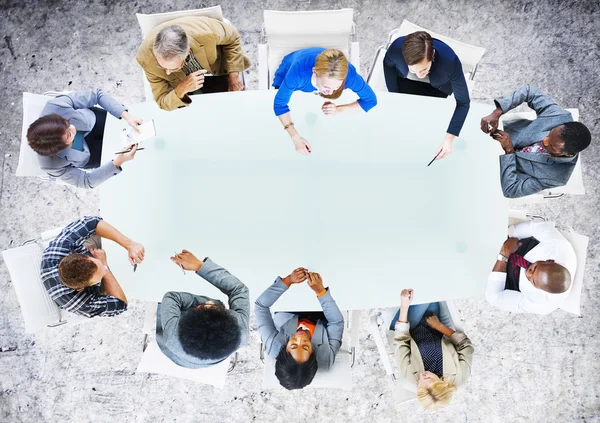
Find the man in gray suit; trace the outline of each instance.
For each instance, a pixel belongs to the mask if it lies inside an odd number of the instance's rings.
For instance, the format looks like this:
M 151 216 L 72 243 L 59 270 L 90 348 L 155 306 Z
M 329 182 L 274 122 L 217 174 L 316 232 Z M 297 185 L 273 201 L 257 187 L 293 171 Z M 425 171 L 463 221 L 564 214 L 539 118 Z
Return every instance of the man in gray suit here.
M 256 321 L 261 340 L 268 355 L 276 359 L 276 376 L 283 387 L 290 390 L 303 388 L 311 383 L 318 369 L 328 371 L 334 363 L 336 354 L 341 346 L 344 327 L 344 319 L 328 288 L 324 288 L 321 276 L 317 273 L 308 272 L 305 268 L 298 268 L 285 278 L 278 277 L 275 281 L 255 302 Z M 279 312 L 272 316 L 269 309 L 283 293 L 293 284 L 298 284 L 306 281 L 318 298 L 324 313 L 304 312 Z
M 39 166 L 51 176 L 81 188 L 94 188 L 111 177 L 116 175 L 122 171 L 121 165 L 134 158 L 137 148 L 134 144 L 126 148 L 129 152 L 117 155 L 113 160 L 100 166 L 105 122 L 107 112 L 119 119 L 124 119 L 132 127 L 136 129 L 143 120 L 133 117 L 122 104 L 100 89 L 94 89 L 61 94 L 47 102 L 40 117 L 28 127 L 27 138 L 30 146 L 38 154 Z M 94 169 L 89 172 L 81 169 Z M 99 104 L 100 108 L 94 106 Z
M 181 252 L 170 259 L 185 270 L 193 271 L 228 296 L 229 310 L 221 301 L 204 296 L 183 292 L 166 292 L 157 310 L 156 327 L 156 340 L 162 352 L 175 363 L 183 367 L 194 369 L 214 365 L 224 360 L 247 342 L 249 335 L 249 317 L 250 313 L 249 290 L 240 280 L 208 258 L 200 260 L 187 250 Z
M 571 114 L 557 105 L 551 97 L 530 85 L 525 85 L 510 94 L 495 100 L 496 108 L 491 114 L 481 119 L 481 130 L 500 142 L 505 154 L 500 157 L 500 173 L 502 190 L 506 198 L 516 198 L 534 194 L 545 189 L 565 185 L 569 179 L 578 159 L 578 153 L 588 147 L 591 141 L 590 131 L 582 123 L 574 122 Z M 536 112 L 537 116 L 535 120 L 519 120 L 508 122 L 504 125 L 505 131 L 498 130 L 498 121 L 503 114 L 523 103 L 527 102 L 528 106 Z

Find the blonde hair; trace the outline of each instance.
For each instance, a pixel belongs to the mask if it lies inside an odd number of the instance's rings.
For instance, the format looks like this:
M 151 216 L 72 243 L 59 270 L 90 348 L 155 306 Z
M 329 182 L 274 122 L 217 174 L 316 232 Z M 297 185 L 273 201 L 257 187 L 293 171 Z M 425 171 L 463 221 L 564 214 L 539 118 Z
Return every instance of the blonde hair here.
M 329 95 L 320 94 L 322 97 L 330 99 L 336 99 L 340 97 L 344 89 L 346 77 L 348 73 L 348 61 L 344 54 L 340 50 L 334 49 L 327 49 L 318 55 L 314 66 L 314 70 L 317 76 L 326 76 L 330 78 L 343 81 L 341 86 Z
M 448 381 L 440 380 L 431 384 L 429 388 L 420 387 L 417 391 L 417 399 L 423 408 L 430 411 L 438 411 L 448 405 L 451 400 L 453 395 L 457 387 Z

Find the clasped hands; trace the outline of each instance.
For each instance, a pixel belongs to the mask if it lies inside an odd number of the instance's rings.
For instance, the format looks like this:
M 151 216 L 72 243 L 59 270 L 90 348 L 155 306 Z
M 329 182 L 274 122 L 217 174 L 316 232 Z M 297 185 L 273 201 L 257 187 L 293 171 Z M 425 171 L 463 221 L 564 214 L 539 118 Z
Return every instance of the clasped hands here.
M 489 115 L 482 118 L 480 123 L 481 129 L 484 133 L 488 134 L 494 139 L 499 142 L 502 148 L 506 154 L 514 153 L 514 149 L 510 135 L 506 132 L 498 129 L 499 123 L 499 119 L 503 113 L 501 108 L 498 107 Z
M 286 277 L 282 278 L 283 283 L 288 287 L 294 284 L 299 284 L 306 281 L 308 285 L 317 295 L 325 290 L 323 283 L 322 278 L 320 274 L 315 272 L 310 272 L 305 268 L 301 267 L 296 269 Z

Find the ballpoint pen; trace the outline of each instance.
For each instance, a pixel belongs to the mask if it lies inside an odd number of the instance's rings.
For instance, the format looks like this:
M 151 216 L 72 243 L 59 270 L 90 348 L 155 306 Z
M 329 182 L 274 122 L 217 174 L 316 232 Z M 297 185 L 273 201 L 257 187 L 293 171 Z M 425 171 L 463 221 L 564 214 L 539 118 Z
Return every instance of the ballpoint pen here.
M 181 268 L 183 272 L 184 276 L 186 274 L 185 269 L 184 270 L 183 265 L 179 264 L 178 264 Z M 175 250 L 174 254 L 175 252 L 175 257 L 178 257 L 178 254 Z
M 429 167 L 433 162 L 439 155 L 442 152 L 440 151 L 439 151 L 432 160 L 428 163 L 427 167 Z
M 137 269 L 137 264 L 134 260 L 133 271 L 135 273 Z
M 133 150 L 129 149 L 131 150 L 127 150 L 115 153 L 116 155 L 121 154 L 123 154 L 131 152 Z M 140 151 L 146 149 L 142 147 L 143 148 L 139 148 L 135 151 Z

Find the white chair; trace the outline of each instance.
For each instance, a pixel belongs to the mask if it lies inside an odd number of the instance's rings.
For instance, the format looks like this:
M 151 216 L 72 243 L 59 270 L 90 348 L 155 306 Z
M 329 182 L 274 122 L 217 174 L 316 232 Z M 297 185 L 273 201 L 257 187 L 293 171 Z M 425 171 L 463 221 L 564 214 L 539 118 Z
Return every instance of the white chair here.
M 33 122 L 39 118 L 45 105 L 50 99 L 54 98 L 57 93 L 47 93 L 43 95 L 23 92 L 23 117 L 22 132 L 19 156 L 19 160 L 15 174 L 18 176 L 35 176 L 40 177 L 45 180 L 55 180 L 55 178 L 50 178 L 47 173 L 40 169 L 37 154 L 29 145 L 26 135 L 29 127 Z
M 560 232 L 571 244 L 575 252 L 577 260 L 577 266 L 576 273 L 573 280 L 573 284 L 572 288 L 560 309 L 573 314 L 577 316 L 581 316 L 580 304 L 587 254 L 587 248 L 589 244 L 589 237 L 577 233 L 570 227 L 566 225 L 559 224 L 555 225 Z M 544 217 L 540 216 L 526 214 L 521 210 L 509 210 L 509 224 L 515 224 L 529 220 L 546 220 Z
M 347 390 L 351 390 L 352 386 L 352 378 L 351 369 L 355 362 L 357 352 L 360 322 L 360 311 L 356 310 L 351 312 L 344 312 L 345 324 L 345 328 L 341 347 L 336 356 L 334 364 L 327 372 L 318 371 L 308 388 L 331 388 Z M 282 388 L 275 374 L 275 359 L 265 354 L 261 342 L 260 349 L 260 358 L 264 364 L 263 387 L 267 389 Z
M 434 32 L 421 27 L 404 19 L 400 27 L 390 32 L 388 39 L 387 44 L 379 47 L 377 51 L 368 76 L 366 81 L 374 91 L 387 91 L 384 74 L 383 61 L 387 50 L 394 40 L 400 37 L 419 31 L 425 31 L 429 33 L 431 37 L 439 40 L 449 45 L 460 59 L 470 93 L 472 92 L 474 78 L 478 65 L 486 50 L 484 48 L 464 43 Z M 429 82 L 429 78 L 420 79 L 410 72 L 408 72 L 408 79 L 425 82 Z
M 223 17 L 221 6 L 217 5 L 208 8 L 187 10 L 152 14 L 146 14 L 136 13 L 136 17 L 141 29 L 143 40 L 156 27 L 161 24 L 178 18 L 192 16 L 203 16 L 219 20 L 231 25 L 231 22 Z M 152 90 L 143 70 L 142 71 L 142 76 L 146 101 L 154 101 Z M 245 86 L 244 72 L 240 72 L 242 81 Z
M 405 388 L 398 381 L 396 363 L 393 351 L 393 345 L 394 331 L 389 328 L 398 308 L 393 307 L 384 309 L 380 312 L 371 315 L 369 319 L 369 331 L 375 342 L 386 374 L 390 379 L 395 390 L 395 401 L 399 403 L 411 400 L 416 399 L 416 386 L 414 391 Z M 452 301 L 440 302 L 440 307 L 446 307 L 452 318 L 453 323 L 457 331 L 463 331 L 460 317 L 456 308 Z
M 156 341 L 156 320 L 157 302 L 146 302 L 145 307 L 143 354 L 140 362 L 136 371 L 143 373 L 156 373 L 210 385 L 221 388 L 225 385 L 227 373 L 233 370 L 237 362 L 237 352 L 231 355 L 231 359 L 226 359 L 215 365 L 197 369 L 190 369 L 182 367 L 176 364 L 163 354 Z
M 83 316 L 73 314 L 60 309 L 47 293 L 40 278 L 40 269 L 43 251 L 48 245 L 61 231 L 62 227 L 42 233 L 40 237 L 26 241 L 22 246 L 1 252 L 6 264 L 14 287 L 24 320 L 26 333 L 32 333 L 44 327 L 53 327 L 65 324 L 73 324 L 92 320 Z
M 585 188 L 583 182 L 582 163 L 582 156 L 579 152 L 579 157 L 570 178 L 565 186 L 558 187 L 547 189 L 539 193 L 523 197 L 509 200 L 513 204 L 520 204 L 518 205 L 539 203 L 546 199 L 558 198 L 565 194 L 574 195 L 585 195 Z M 537 115 L 534 111 L 507 113 L 501 117 L 501 121 L 502 125 L 507 122 L 518 120 L 535 120 Z M 578 109 L 565 109 L 571 113 L 574 121 L 579 121 L 579 113 Z
M 264 19 L 258 51 L 259 89 L 270 89 L 275 73 L 284 56 L 294 51 L 305 48 L 313 47 L 334 48 L 343 52 L 360 74 L 359 44 L 355 39 L 355 25 L 353 21 L 353 9 L 346 8 L 338 10 L 314 11 L 303 11 L 293 12 L 264 10 Z

